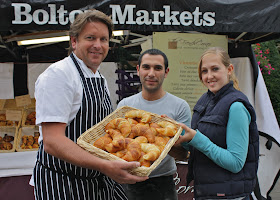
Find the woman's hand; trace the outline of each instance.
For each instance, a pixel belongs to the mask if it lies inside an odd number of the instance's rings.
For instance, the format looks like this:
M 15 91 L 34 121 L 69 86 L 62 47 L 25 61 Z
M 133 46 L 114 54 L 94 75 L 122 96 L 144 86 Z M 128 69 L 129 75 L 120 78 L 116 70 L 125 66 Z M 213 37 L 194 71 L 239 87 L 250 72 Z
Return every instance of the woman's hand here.
M 184 124 L 180 123 L 179 125 L 185 130 L 185 134 L 182 136 L 181 134 L 175 144 L 175 146 L 181 144 L 183 142 L 188 142 L 192 140 L 196 133 L 196 131 L 188 127 Z

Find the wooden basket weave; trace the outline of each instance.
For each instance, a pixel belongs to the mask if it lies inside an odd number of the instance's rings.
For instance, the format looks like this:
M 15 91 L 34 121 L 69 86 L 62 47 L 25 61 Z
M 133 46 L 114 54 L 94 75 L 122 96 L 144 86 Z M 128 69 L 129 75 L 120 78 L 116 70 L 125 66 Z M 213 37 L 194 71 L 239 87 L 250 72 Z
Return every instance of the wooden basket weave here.
M 92 145 L 97 139 L 105 135 L 106 133 L 104 128 L 111 120 L 120 117 L 125 118 L 125 113 L 131 110 L 138 110 L 135 108 L 127 106 L 124 106 L 117 109 L 112 113 L 105 118 L 103 120 L 86 131 L 78 138 L 77 143 L 80 146 L 84 149 L 98 157 L 109 160 L 120 160 L 124 161 L 124 160 L 114 155 L 96 147 Z M 182 131 L 182 127 L 175 121 L 167 118 L 163 118 L 159 115 L 148 112 L 151 114 L 152 118 L 151 122 L 155 122 L 157 123 L 161 121 L 168 121 L 172 123 L 176 126 L 178 130 L 174 137 L 169 140 L 161 154 L 157 160 L 153 162 L 153 164 L 149 167 L 137 167 L 130 171 L 130 173 L 135 175 L 142 176 L 148 176 L 160 163 L 166 156 L 180 135 Z
M 19 128 L 21 124 L 21 118 L 18 122 L 17 120 L 17 124 L 16 121 L 12 120 L 5 120 L 8 121 L 12 122 L 12 125 L 1 126 L 0 124 L 0 127 L 7 127 L 5 128 L 14 127 Z M 6 110 L 13 110 L 20 111 L 22 116 L 23 110 L 21 109 L 9 108 L 11 109 L 0 110 L 0 114 L 5 114 L 6 116 Z
M 33 126 L 29 125 L 29 126 L 19 128 L 18 131 L 17 137 L 16 150 L 17 152 L 30 151 L 36 151 L 39 149 L 37 148 L 27 149 L 23 149 L 21 148 L 22 142 L 22 137 L 25 135 L 32 135 L 33 137 L 34 133 L 35 132 L 39 132 L 39 128 L 38 126 L 34 126 L 33 124 Z
M 24 127 L 34 127 L 35 125 L 36 124 L 32 125 L 28 125 L 26 124 L 27 118 L 27 117 L 31 112 L 35 112 L 35 108 L 27 108 L 29 109 L 24 109 L 21 122 L 21 126 Z
M 11 143 L 13 146 L 13 148 L 9 150 L 0 150 L 0 153 L 2 153 L 15 152 L 16 148 L 17 141 L 18 129 L 17 127 L 12 127 L 4 126 L 6 127 L 2 126 L 4 127 L 0 127 L 0 136 L 3 137 L 4 137 L 5 134 L 7 134 L 14 137 L 14 139 Z

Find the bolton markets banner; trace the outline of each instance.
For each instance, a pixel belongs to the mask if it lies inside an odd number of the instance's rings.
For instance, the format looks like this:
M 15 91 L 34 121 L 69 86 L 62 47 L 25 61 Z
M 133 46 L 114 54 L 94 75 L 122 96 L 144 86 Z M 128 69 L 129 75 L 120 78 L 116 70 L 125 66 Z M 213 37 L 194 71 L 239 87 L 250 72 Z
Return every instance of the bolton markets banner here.
M 250 0 L 242 1 L 238 0 L 224 1 L 210 0 L 206 1 L 194 0 L 177 0 L 172 2 L 165 0 L 81 0 L 78 1 L 74 0 L 27 0 L 23 1 L 19 0 L 1 0 L 0 5 L 0 31 L 17 30 L 67 30 L 70 24 L 78 13 L 91 9 L 98 9 L 111 16 L 115 25 L 115 29 L 125 29 L 135 31 L 188 31 L 211 32 L 280 32 L 280 22 L 279 17 L 280 1 L 276 0 L 262 1 L 264 0 Z

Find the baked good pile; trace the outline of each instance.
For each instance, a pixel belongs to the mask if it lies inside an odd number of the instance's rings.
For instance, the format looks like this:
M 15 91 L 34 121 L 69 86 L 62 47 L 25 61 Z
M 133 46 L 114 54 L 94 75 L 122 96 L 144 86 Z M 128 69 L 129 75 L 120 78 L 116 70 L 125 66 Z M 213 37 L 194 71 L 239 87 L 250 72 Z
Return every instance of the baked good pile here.
M 39 145 L 38 140 L 40 135 L 39 132 L 34 132 L 34 136 L 32 135 L 23 135 L 21 139 L 22 139 L 22 142 L 20 146 L 21 149 L 28 149 L 39 148 Z
M 12 141 L 14 141 L 14 136 L 12 136 L 7 134 L 6 133 L 4 137 L 1 137 L 0 135 L 0 150 L 11 150 L 13 147 Z
M 14 121 L 8 120 L 6 118 L 6 114 L 2 113 L 1 115 L 0 113 L 0 126 L 17 126 L 18 125 L 18 121 Z
M 125 113 L 125 118 L 118 117 L 110 121 L 105 127 L 106 134 L 96 140 L 93 144 L 94 146 L 110 153 L 114 155 L 127 161 L 136 161 L 140 162 L 141 166 L 150 167 L 153 162 L 158 158 L 168 142 L 178 131 L 176 126 L 172 123 L 168 121 L 161 121 L 157 123 L 151 121 L 151 114 L 142 110 L 131 110 Z
M 30 112 L 26 117 L 25 125 L 35 125 L 36 119 L 36 112 L 34 111 L 32 112 Z

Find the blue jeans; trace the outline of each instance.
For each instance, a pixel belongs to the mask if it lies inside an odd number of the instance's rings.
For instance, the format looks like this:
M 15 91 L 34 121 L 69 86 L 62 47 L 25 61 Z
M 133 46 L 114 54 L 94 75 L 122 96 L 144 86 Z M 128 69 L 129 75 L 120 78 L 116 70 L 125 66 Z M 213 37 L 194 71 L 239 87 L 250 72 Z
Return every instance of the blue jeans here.
M 131 184 L 123 185 L 123 187 L 127 196 L 129 200 L 178 200 L 178 196 L 175 185 L 173 179 L 173 175 L 169 176 L 165 176 L 153 178 L 149 178 L 148 180 L 134 184 Z

